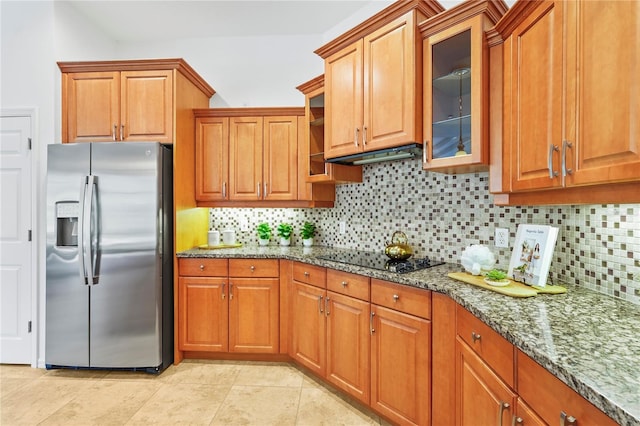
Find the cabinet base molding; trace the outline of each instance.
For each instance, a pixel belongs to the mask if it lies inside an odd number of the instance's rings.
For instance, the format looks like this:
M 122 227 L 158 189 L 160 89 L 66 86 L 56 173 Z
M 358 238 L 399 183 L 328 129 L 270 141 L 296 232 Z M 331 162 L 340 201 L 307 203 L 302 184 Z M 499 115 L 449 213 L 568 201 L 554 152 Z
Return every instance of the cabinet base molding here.
M 587 204 L 619 204 L 636 203 L 640 202 L 640 183 L 636 182 L 566 188 L 561 188 L 553 190 L 499 194 L 494 194 L 494 205 L 564 205 Z
M 218 353 L 198 351 L 183 351 L 183 360 L 191 359 L 200 360 L 219 360 L 242 361 L 255 361 L 278 362 L 287 362 L 292 363 L 291 358 L 285 354 L 267 354 L 245 353 Z M 174 365 L 178 365 L 180 362 L 174 362 Z

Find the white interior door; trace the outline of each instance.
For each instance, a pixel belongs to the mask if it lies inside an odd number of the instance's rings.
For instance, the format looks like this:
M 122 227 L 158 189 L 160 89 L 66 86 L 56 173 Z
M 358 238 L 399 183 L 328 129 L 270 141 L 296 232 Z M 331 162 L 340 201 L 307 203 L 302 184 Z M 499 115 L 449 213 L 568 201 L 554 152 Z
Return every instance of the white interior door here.
M 32 186 L 32 154 L 29 146 L 31 135 L 31 116 L 7 116 L 3 115 L 0 119 L 0 304 L 0 363 L 30 364 L 32 359 L 31 317 L 32 295 L 32 245 L 30 233 L 32 228 L 32 200 L 31 196 Z

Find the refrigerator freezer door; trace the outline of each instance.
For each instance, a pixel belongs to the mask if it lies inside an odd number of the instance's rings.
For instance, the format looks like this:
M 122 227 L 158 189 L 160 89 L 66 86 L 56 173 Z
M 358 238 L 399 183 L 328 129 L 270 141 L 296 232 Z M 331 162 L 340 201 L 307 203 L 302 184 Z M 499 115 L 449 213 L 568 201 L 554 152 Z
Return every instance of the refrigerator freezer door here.
M 81 218 L 81 192 L 90 170 L 90 144 L 68 145 L 56 145 L 48 145 L 47 207 L 46 252 L 46 328 L 45 361 L 46 365 L 59 365 L 83 367 L 89 367 L 89 286 L 85 284 L 81 270 L 80 253 L 78 247 L 79 222 Z
M 161 201 L 162 170 L 161 145 L 153 143 L 94 143 L 92 150 L 92 174 L 96 176 L 98 183 L 96 190 L 98 194 L 96 205 L 100 234 L 96 274 L 99 278 L 96 284 L 91 286 L 90 311 L 90 363 L 92 367 L 125 368 L 154 367 L 162 364 L 162 326 L 161 317 L 162 295 L 160 243 L 160 234 L 162 222 Z

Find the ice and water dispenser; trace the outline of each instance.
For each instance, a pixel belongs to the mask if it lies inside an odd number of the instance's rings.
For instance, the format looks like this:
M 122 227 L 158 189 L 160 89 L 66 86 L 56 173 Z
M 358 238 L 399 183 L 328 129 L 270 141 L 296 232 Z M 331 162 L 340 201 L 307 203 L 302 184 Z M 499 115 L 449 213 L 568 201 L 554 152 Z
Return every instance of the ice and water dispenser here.
M 80 210 L 79 202 L 73 201 L 62 201 L 56 203 L 55 213 L 56 215 L 56 246 L 78 246 L 78 221 Z

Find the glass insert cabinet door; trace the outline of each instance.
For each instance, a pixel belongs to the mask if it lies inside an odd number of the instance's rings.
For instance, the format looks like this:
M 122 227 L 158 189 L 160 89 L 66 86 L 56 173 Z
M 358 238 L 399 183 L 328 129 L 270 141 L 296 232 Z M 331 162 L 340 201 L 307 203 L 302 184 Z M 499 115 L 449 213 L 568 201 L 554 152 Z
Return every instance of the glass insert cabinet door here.
M 470 30 L 466 31 L 434 45 L 432 49 L 433 54 L 432 61 L 433 72 L 432 87 L 432 158 L 436 159 L 471 154 L 471 142 L 471 67 Z
M 484 165 L 488 160 L 487 140 L 483 135 L 487 106 L 483 91 L 485 87 L 487 56 L 481 22 L 471 19 L 427 38 L 423 41 L 424 55 L 424 106 L 423 110 L 424 118 L 423 130 L 425 134 L 424 169 L 448 171 L 455 171 L 457 166 Z

